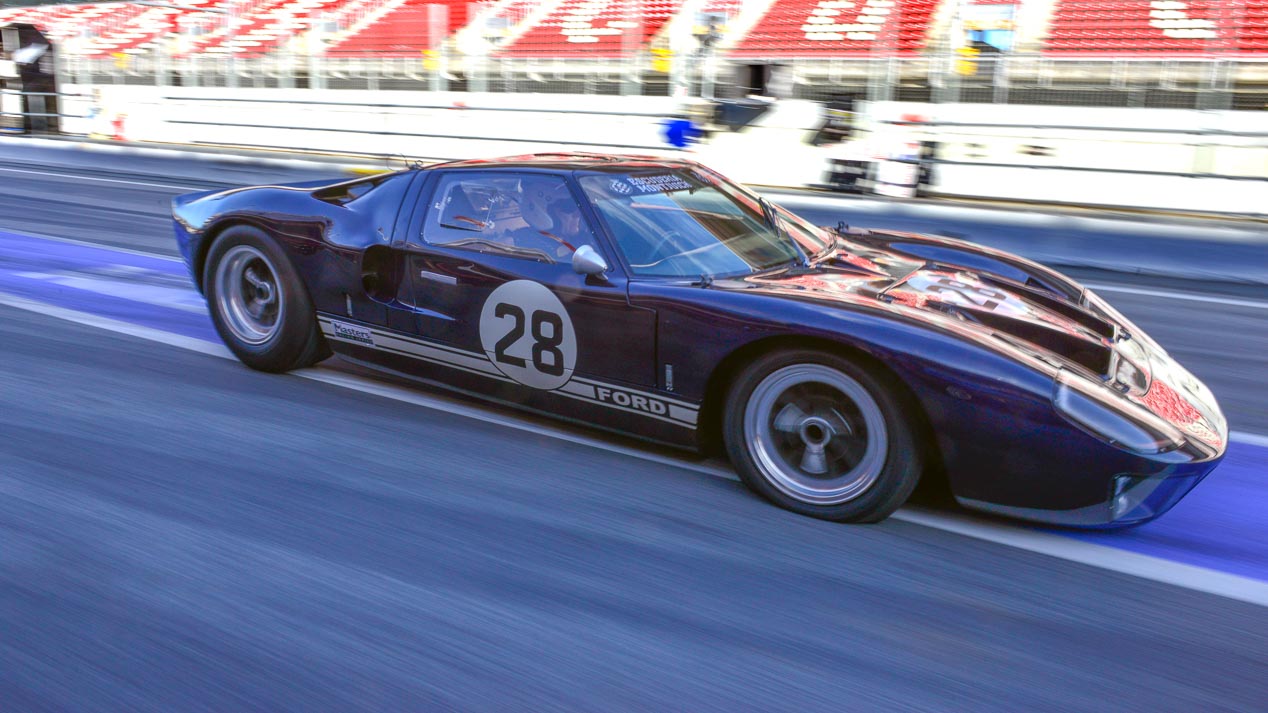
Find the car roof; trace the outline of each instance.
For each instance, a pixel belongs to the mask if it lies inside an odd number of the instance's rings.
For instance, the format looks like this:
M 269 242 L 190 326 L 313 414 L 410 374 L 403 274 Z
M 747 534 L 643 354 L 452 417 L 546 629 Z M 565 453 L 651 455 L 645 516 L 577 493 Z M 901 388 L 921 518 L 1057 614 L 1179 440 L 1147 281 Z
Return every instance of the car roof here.
M 523 168 L 567 171 L 578 170 L 593 170 L 605 172 L 624 172 L 634 170 L 674 170 L 695 166 L 694 162 L 688 160 L 645 155 L 609 154 L 577 152 L 548 152 L 487 159 L 473 159 L 429 165 L 426 170 L 439 169 L 458 169 Z

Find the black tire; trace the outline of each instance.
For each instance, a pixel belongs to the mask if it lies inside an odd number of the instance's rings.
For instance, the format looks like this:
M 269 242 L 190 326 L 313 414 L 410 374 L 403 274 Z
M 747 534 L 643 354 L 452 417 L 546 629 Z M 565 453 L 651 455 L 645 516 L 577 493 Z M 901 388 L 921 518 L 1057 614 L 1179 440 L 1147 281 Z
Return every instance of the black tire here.
M 241 225 L 228 228 L 216 238 L 207 256 L 203 276 L 204 291 L 215 328 L 226 345 L 247 366 L 261 371 L 277 373 L 310 366 L 330 356 L 330 350 L 318 326 L 310 297 L 301 279 L 279 246 L 265 232 L 250 226 Z
M 923 430 L 905 391 L 890 375 L 868 369 L 836 354 L 810 350 L 787 350 L 766 354 L 744 369 L 732 383 L 725 402 L 723 432 L 727 453 L 746 486 L 778 506 L 804 515 L 839 522 L 865 523 L 882 521 L 907 500 L 920 479 L 923 468 Z

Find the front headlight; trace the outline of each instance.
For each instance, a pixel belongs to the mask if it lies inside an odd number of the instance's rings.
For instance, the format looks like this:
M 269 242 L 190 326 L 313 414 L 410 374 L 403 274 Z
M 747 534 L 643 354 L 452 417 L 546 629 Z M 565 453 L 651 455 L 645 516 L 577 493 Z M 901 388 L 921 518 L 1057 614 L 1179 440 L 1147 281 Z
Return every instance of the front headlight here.
M 1102 387 L 1088 383 L 1078 376 L 1062 370 L 1057 373 L 1052 402 L 1060 414 L 1090 434 L 1113 445 L 1141 454 L 1150 455 L 1174 450 L 1184 445 L 1184 436 L 1177 428 L 1149 411 L 1128 402 L 1121 401 L 1118 395 Z

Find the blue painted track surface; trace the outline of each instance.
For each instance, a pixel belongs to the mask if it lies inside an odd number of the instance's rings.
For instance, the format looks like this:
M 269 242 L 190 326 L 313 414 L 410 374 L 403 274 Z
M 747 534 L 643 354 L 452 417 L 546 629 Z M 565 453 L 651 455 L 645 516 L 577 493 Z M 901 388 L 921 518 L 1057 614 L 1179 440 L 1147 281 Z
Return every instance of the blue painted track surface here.
M 1110 532 L 1062 533 L 1078 539 L 1268 582 L 1268 473 L 1268 448 L 1234 441 L 1231 445 L 1224 461 L 1190 494 L 1159 520 L 1135 529 Z
M 190 337 L 219 341 L 205 309 L 205 302 L 194 288 L 183 263 L 172 259 L 0 231 L 0 292 Z
M 0 292 L 55 306 L 80 311 L 219 344 L 205 309 L 205 303 L 192 286 L 183 263 L 175 260 L 100 247 L 0 231 Z M 1067 537 L 1268 582 L 1268 466 L 1268 447 L 1234 442 L 1224 463 L 1167 515 L 1157 521 L 1133 530 L 1102 533 L 1058 531 Z

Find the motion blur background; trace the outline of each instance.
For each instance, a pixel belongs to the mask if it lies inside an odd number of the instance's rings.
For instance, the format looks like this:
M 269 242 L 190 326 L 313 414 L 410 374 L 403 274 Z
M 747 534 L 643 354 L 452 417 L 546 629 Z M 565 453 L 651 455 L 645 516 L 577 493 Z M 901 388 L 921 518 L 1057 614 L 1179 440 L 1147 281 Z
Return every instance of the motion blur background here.
M 1263 711 L 1268 684 L 1268 200 L 1268 0 L 504 0 L 482 3 L 405 0 L 206 0 L 32 5 L 0 0 L 0 711 L 590 710 Z M 181 193 L 356 175 L 425 161 L 565 150 L 680 155 L 666 127 L 686 120 L 700 136 L 687 153 L 818 223 L 932 232 L 1006 249 L 1066 271 L 1115 304 L 1213 389 L 1233 429 L 1227 460 L 1168 515 L 1138 530 L 1110 533 L 1058 531 L 971 515 L 933 497 L 875 526 L 842 526 L 791 515 L 744 492 L 728 466 L 370 377 L 337 358 L 292 376 L 260 375 L 227 358 L 172 241 L 170 200 Z
M 1268 5 L 1261 0 L 988 0 L 508 0 L 480 3 L 409 0 L 197 0 L 189 3 L 137 2 L 46 5 L 0 9 L 0 22 L 34 25 L 48 39 L 23 39 L 11 30 L 0 73 L 8 76 L 3 117 L 10 131 L 40 131 L 46 115 L 54 133 L 147 141 L 443 159 L 547 149 L 650 151 L 666 148 L 661 127 L 672 116 L 690 119 L 703 132 L 700 159 L 750 183 L 791 186 L 818 185 L 898 196 L 941 195 L 1261 215 L 1268 170 L 1268 136 L 1260 114 L 1268 105 Z M 17 95 L 36 61 L 58 82 L 57 103 Z M 52 44 L 47 54 L 20 51 L 31 43 Z

